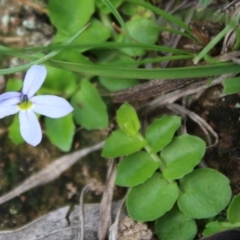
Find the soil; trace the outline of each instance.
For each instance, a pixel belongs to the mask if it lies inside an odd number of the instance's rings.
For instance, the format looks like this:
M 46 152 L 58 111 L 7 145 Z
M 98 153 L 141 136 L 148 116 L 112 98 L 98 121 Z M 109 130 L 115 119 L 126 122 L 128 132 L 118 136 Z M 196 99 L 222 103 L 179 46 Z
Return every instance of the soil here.
M 207 90 L 197 102 L 193 105 L 193 110 L 205 119 L 212 127 L 217 133 L 219 137 L 219 143 L 216 147 L 208 148 L 204 160 L 207 166 L 215 169 L 221 172 L 229 178 L 232 186 L 233 194 L 236 194 L 240 192 L 240 133 L 240 110 L 239 106 L 240 100 L 240 95 L 238 94 L 222 97 L 219 96 L 221 85 Z M 195 133 L 199 135 L 200 133 L 195 128 Z

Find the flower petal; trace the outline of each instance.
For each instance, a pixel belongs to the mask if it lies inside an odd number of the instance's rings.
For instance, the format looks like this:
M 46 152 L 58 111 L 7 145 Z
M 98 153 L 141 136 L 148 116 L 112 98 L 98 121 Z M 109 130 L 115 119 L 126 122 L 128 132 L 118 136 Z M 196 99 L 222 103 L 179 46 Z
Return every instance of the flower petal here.
M 19 102 L 20 104 L 20 97 L 16 97 L 14 98 L 10 98 L 6 100 L 1 101 L 0 104 L 0 118 L 3 118 L 10 115 L 16 114 L 19 110 L 18 106 L 17 105 Z
M 33 108 L 32 106 L 33 111 L 42 115 L 52 118 L 59 118 L 67 115 L 71 112 L 73 111 L 73 107 L 63 98 L 51 95 L 43 95 L 41 96 L 35 96 L 30 99 L 30 100 L 33 104 Z
M 4 100 L 5 100 L 16 97 L 20 97 L 21 95 L 21 93 L 17 92 L 7 92 L 0 95 L 0 102 Z
M 47 73 L 46 67 L 38 65 L 33 65 L 27 72 L 24 80 L 22 92 L 23 94 L 28 96 L 28 98 L 31 98 L 39 89 L 42 85 L 46 77 Z
M 20 111 L 19 114 L 20 128 L 20 132 L 24 140 L 29 144 L 33 146 L 34 146 L 38 145 L 41 141 L 42 137 L 42 133 L 40 125 L 37 118 L 35 114 L 32 110 L 27 110 L 25 111 Z

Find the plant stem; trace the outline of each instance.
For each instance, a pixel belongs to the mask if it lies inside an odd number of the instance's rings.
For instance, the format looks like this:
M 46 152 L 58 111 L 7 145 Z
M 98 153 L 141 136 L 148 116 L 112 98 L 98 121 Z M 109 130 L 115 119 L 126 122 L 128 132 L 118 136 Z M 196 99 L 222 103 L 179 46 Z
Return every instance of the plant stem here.
M 152 149 L 150 145 L 147 142 L 145 146 L 144 147 L 144 148 L 149 154 L 153 160 L 159 163 L 159 167 L 162 173 L 163 173 L 166 167 L 164 163 L 160 157 L 155 153 L 152 153 Z M 139 140 L 144 141 L 146 141 L 144 137 L 139 133 L 138 132 L 138 136 Z

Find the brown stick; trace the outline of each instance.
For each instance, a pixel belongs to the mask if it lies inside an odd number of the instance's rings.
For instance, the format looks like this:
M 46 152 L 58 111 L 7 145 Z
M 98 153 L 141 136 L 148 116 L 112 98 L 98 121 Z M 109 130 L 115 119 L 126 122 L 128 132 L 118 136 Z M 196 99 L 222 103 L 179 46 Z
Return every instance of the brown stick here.
M 124 102 L 128 102 L 141 101 L 149 98 L 167 93 L 172 91 L 175 90 L 184 88 L 194 83 L 204 81 L 206 80 L 206 76 L 205 78 L 197 78 L 179 79 L 175 80 L 171 79 L 165 80 L 154 80 L 143 83 L 127 89 L 121 90 L 113 94 L 113 102 L 120 103 Z

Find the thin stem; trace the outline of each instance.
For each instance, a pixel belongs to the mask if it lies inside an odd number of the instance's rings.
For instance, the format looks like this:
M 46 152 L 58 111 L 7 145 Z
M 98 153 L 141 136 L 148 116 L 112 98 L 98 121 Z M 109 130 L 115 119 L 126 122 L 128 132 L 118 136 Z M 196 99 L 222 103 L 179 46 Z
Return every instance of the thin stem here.
M 144 148 L 149 154 L 153 160 L 159 163 L 159 167 L 162 173 L 163 173 L 166 168 L 165 164 L 164 163 L 160 157 L 155 153 L 152 153 L 152 149 L 150 145 L 147 142 L 145 146 L 144 147 Z M 139 140 L 144 141 L 146 140 L 144 138 L 139 132 L 138 135 Z
M 240 226 L 240 222 L 233 223 L 227 222 L 221 222 L 221 225 L 225 228 L 230 229 L 235 228 L 239 228 Z

